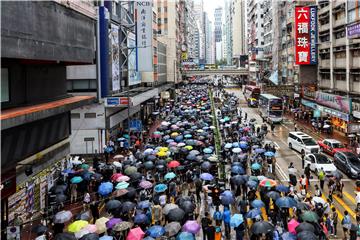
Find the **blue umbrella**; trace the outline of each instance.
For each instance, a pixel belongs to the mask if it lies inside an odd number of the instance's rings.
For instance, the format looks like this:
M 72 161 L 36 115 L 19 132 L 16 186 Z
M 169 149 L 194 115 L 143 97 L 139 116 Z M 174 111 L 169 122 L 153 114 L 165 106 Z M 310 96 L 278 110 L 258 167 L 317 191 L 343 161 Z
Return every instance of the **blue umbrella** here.
M 160 237 L 165 234 L 165 228 L 159 225 L 155 225 L 147 229 L 146 234 L 150 236 L 151 237 L 156 238 Z
M 239 147 L 242 148 L 247 148 L 248 146 L 248 144 L 247 143 L 242 141 L 241 143 L 240 141 Z
M 231 169 L 231 173 L 236 174 L 245 174 L 245 170 L 243 169 L 244 168 L 238 165 L 234 165 L 236 166 L 232 166 Z
M 242 214 L 235 214 L 231 217 L 230 222 L 230 226 L 233 227 L 237 227 L 242 223 L 244 222 L 244 219 Z
M 224 147 L 225 148 L 227 149 L 232 148 L 232 144 L 230 143 L 226 143 Z
M 261 148 L 256 148 L 255 151 L 255 153 L 259 153 L 257 154 L 265 152 L 265 149 Z
M 186 159 L 192 161 L 196 159 L 197 158 L 196 155 L 188 154 L 190 155 L 187 155 Z
M 72 169 L 67 169 L 63 170 L 63 173 L 69 174 L 72 173 L 76 172 Z
M 180 136 L 175 137 L 175 141 L 177 142 L 181 142 L 183 140 L 183 136 L 182 135 L 178 135 Z
M 165 181 L 166 180 L 170 180 L 176 177 L 176 174 L 172 172 L 170 172 L 168 173 L 164 176 Z
M 139 214 L 135 215 L 134 219 L 134 223 L 137 224 L 139 224 L 146 223 L 148 219 L 146 215 L 144 214 Z
M 77 176 L 73 177 L 70 181 L 71 181 L 71 183 L 75 184 L 79 183 L 83 181 L 83 178 L 79 176 Z
M 176 238 L 176 240 L 195 240 L 195 238 L 193 234 L 189 232 L 182 232 L 178 234 Z
M 251 166 L 251 169 L 256 170 L 257 170 L 261 169 L 261 165 L 260 164 L 256 162 L 257 163 L 253 163 Z
M 288 187 L 284 185 L 278 185 L 276 188 L 277 191 L 287 193 L 290 191 L 289 187 Z
M 165 141 L 168 143 L 174 142 L 174 140 L 173 139 L 169 139 Z
M 213 151 L 213 150 L 209 148 L 205 148 L 204 150 L 203 148 L 203 152 L 207 154 L 211 154 Z
M 142 201 L 138 203 L 137 207 L 141 209 L 149 208 L 151 204 L 150 204 L 149 200 L 144 200 L 146 201 Z
M 167 190 L 167 185 L 163 184 L 158 184 L 154 187 L 154 191 L 158 193 L 163 192 L 166 190 Z
M 83 178 L 88 181 L 92 179 L 91 178 L 93 174 L 92 172 L 84 171 L 84 173 L 82 175 Z
M 202 173 L 200 176 L 201 179 L 208 181 L 210 181 L 214 179 L 213 175 L 212 175 L 209 173 Z
M 105 150 L 106 153 L 110 153 L 115 149 L 112 147 L 106 147 Z
M 236 148 L 240 147 L 240 144 L 237 142 L 233 142 L 232 145 L 232 147 Z
M 247 213 L 246 218 L 256 218 L 256 217 L 261 215 L 261 213 L 260 209 L 256 208 L 252 209 Z
M 110 182 L 105 182 L 101 183 L 98 189 L 98 193 L 103 196 L 105 196 L 111 193 L 113 189 L 113 184 Z
M 288 197 L 280 197 L 282 198 L 278 198 L 275 202 L 276 205 L 280 208 L 291 208 L 297 206 L 297 202 L 294 198 Z
M 258 183 L 254 181 L 251 180 L 247 182 L 247 186 L 250 188 L 256 188 Z
M 268 157 L 272 157 L 275 156 L 275 153 L 270 151 L 267 151 L 267 153 L 266 151 L 264 155 Z
M 251 206 L 255 208 L 260 208 L 265 206 L 264 202 L 260 201 L 262 200 L 256 199 L 251 202 Z
M 221 203 L 224 205 L 228 205 L 234 203 L 234 196 L 232 192 L 228 190 L 224 191 L 224 192 L 220 194 L 221 199 Z

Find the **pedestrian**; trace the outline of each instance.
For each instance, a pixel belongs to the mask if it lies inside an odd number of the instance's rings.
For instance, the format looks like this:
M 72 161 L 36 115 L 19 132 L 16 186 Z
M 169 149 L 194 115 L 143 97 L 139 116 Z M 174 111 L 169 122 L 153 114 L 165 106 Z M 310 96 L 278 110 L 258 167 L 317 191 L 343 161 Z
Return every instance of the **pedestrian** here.
M 276 125 L 272 122 L 271 121 L 271 126 L 270 124 L 272 134 L 274 134 L 275 126 Z
M 209 213 L 207 212 L 205 212 L 205 214 L 203 218 L 201 220 L 202 229 L 203 233 L 203 240 L 206 240 L 207 238 L 207 236 L 208 226 L 211 225 L 212 221 L 209 218 Z
M 325 177 L 326 176 L 324 170 L 322 166 L 318 174 L 318 178 L 320 182 L 320 187 L 322 191 L 324 189 Z
M 305 167 L 305 152 L 302 151 L 301 154 L 302 165 L 302 169 L 306 168 Z
M 245 226 L 244 222 L 242 223 L 238 226 L 233 229 L 236 231 L 236 240 L 243 240 L 245 230 Z
M 92 214 L 93 220 L 94 225 L 96 221 L 100 216 L 99 211 L 99 202 L 97 200 L 97 192 L 94 199 L 91 203 L 90 206 L 90 210 Z
M 224 209 L 223 214 L 223 218 L 225 230 L 225 235 L 228 240 L 230 237 L 230 225 L 231 213 L 229 209 L 229 207 L 225 206 Z
M 213 226 L 211 221 L 210 221 L 208 226 L 207 228 L 206 235 L 208 240 L 215 240 L 215 236 L 216 230 L 214 226 Z
M 341 222 L 341 224 L 343 228 L 344 238 L 342 239 L 347 239 L 347 234 L 350 228 L 351 228 L 351 223 L 352 225 L 351 221 L 348 211 L 345 210 L 344 213 L 344 217 Z
M 314 196 L 315 195 L 317 197 L 322 197 L 322 193 L 321 190 L 320 190 L 318 185 L 316 183 L 315 188 Z
M 296 133 L 297 129 L 297 123 L 295 121 L 294 126 L 294 130 Z
M 221 225 L 222 219 L 223 221 L 223 216 L 221 212 L 219 210 L 219 206 L 216 206 L 216 210 L 213 215 L 213 219 L 215 220 L 216 227 L 217 226 Z
M 247 120 L 248 115 L 246 111 L 245 114 L 244 120 L 247 121 Z
M 305 177 L 306 175 L 307 183 L 306 188 L 307 190 L 310 186 L 310 181 L 311 171 L 310 164 L 309 164 L 305 167 L 304 171 Z
M 87 191 L 84 195 L 83 203 L 83 207 L 84 211 L 87 210 L 88 206 L 88 204 L 89 204 L 91 200 L 90 197 L 90 195 Z
M 77 200 L 77 184 L 70 184 L 70 191 L 71 199 L 70 203 L 75 203 Z
M 304 197 L 306 194 L 306 185 L 307 181 L 305 176 L 303 175 L 302 174 L 299 180 L 300 187 L 301 193 Z

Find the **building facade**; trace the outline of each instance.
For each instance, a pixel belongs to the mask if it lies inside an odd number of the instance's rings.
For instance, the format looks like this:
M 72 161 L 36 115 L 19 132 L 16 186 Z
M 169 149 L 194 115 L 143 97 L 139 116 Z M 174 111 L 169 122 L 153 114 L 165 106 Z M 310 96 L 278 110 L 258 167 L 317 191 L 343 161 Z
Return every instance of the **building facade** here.
M 232 27 L 232 52 L 233 64 L 238 67 L 240 67 L 240 60 L 241 56 L 246 56 L 248 55 L 247 44 L 247 39 L 246 18 L 245 14 L 246 6 L 246 1 L 237 0 L 233 0 L 232 4 L 233 14 L 233 23 L 234 23 Z

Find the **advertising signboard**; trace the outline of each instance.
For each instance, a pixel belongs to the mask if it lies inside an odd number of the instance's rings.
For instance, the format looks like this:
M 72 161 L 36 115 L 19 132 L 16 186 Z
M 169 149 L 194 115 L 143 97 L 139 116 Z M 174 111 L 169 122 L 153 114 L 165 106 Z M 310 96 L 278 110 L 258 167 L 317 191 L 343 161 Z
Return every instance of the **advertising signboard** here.
M 136 27 L 137 33 L 137 46 L 138 56 L 142 56 L 138 60 L 138 71 L 143 72 L 152 72 L 153 70 L 152 37 L 153 39 L 152 32 L 153 17 L 152 6 L 152 0 L 147 0 L 143 1 L 135 1 L 135 8 L 137 19 L 136 18 L 137 23 Z
M 349 26 L 347 26 L 347 34 L 348 38 L 359 38 L 360 36 L 360 22 L 353 24 Z
M 129 101 L 127 97 L 108 97 L 107 99 L 106 97 L 105 106 L 108 107 L 127 107 L 129 105 Z M 131 104 L 131 101 L 130 102 Z
M 109 36 L 111 43 L 111 58 L 112 78 L 112 91 L 116 91 L 120 90 L 120 64 L 119 57 L 120 52 L 119 43 L 119 28 L 116 24 L 111 24 L 111 28 L 110 31 Z
M 131 33 L 129 33 L 128 36 L 127 44 L 128 50 L 128 61 L 127 59 L 128 67 L 128 82 L 129 86 L 135 85 L 141 83 L 141 79 L 136 67 L 137 63 L 137 52 L 136 45 L 135 34 Z
M 350 113 L 351 111 L 351 99 L 346 97 L 344 97 L 337 95 L 317 91 L 316 94 L 315 98 L 316 102 L 324 106 L 326 106 L 340 111 L 346 113 Z
M 295 44 L 296 64 L 301 65 L 312 65 L 317 64 L 317 6 L 311 6 L 307 7 L 303 6 L 295 6 Z

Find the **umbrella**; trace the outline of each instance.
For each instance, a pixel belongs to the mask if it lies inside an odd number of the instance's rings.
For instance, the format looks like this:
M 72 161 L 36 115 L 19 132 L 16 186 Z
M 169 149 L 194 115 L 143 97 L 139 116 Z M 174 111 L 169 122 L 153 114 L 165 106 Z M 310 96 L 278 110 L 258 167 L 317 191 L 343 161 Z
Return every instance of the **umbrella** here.
M 179 222 L 172 222 L 168 224 L 165 227 L 165 231 L 169 237 L 176 235 L 180 230 L 181 228 L 181 226 Z
M 189 232 L 181 232 L 181 234 L 180 232 L 178 236 L 177 234 L 176 240 L 195 240 L 195 238 L 193 234 Z
M 140 180 L 142 178 L 142 174 L 138 172 L 135 172 L 131 174 L 130 177 L 132 180 L 137 181 L 135 180 Z
M 241 148 L 233 148 L 232 151 L 234 153 L 238 153 L 242 152 Z
M 284 185 L 278 185 L 277 187 L 276 185 L 276 190 L 280 192 L 288 193 L 290 190 L 288 189 L 290 188 Z
M 192 138 L 192 135 L 190 134 L 186 134 L 184 137 L 188 139 Z
M 231 217 L 230 222 L 230 226 L 235 228 L 236 227 L 237 227 L 244 222 L 244 219 L 242 214 L 235 214 Z
M 149 189 L 153 187 L 153 184 L 151 182 L 144 180 L 140 182 L 139 185 L 141 188 L 145 189 Z
M 144 155 L 149 155 L 154 154 L 154 150 L 150 148 L 149 148 L 144 151 Z
M 276 205 L 281 208 L 291 208 L 297 206 L 297 203 L 295 199 L 290 197 L 280 197 L 282 198 L 278 198 L 275 202 Z
M 124 222 L 121 222 L 115 225 L 112 229 L 113 230 L 117 232 L 123 231 L 131 228 L 132 227 L 132 223 L 126 221 L 122 221 Z
M 309 210 L 312 208 L 306 203 L 302 202 L 298 202 L 296 207 L 300 210 Z
M 232 166 L 231 169 L 231 173 L 236 174 L 244 174 L 246 173 L 244 169 L 242 169 L 244 168 L 238 165 L 234 165 L 236 166 Z
M 203 148 L 203 152 L 207 154 L 211 154 L 213 151 L 213 150 L 209 148 L 205 148 L 204 150 Z
M 258 183 L 256 181 L 250 180 L 249 180 L 246 185 L 250 188 L 254 188 L 252 189 L 256 188 Z
M 234 199 L 235 201 L 233 193 L 230 191 L 227 190 L 225 191 L 224 192 L 220 194 L 221 202 L 224 205 L 228 205 L 234 203 Z
M 343 176 L 341 172 L 337 170 L 336 170 L 332 172 L 332 176 L 337 179 L 341 179 Z
M 42 225 L 38 225 L 32 228 L 32 232 L 36 233 L 37 235 L 41 235 L 47 231 L 48 229 L 47 227 L 41 224 Z
M 186 200 L 188 201 L 184 201 L 180 203 L 180 208 L 184 210 L 186 212 L 184 213 L 189 213 L 193 212 L 195 208 L 194 204 L 190 201 Z
M 176 177 L 176 174 L 172 172 L 168 172 L 164 177 L 165 180 L 170 180 Z
M 134 219 L 134 223 L 137 224 L 141 224 L 146 223 L 148 219 L 146 215 L 144 214 L 139 214 L 135 215 Z
M 115 189 L 120 190 L 120 189 L 124 189 L 128 188 L 128 187 L 130 184 L 126 182 L 120 182 L 116 185 Z
M 60 233 L 56 234 L 54 240 L 77 240 L 75 236 L 73 236 L 75 235 L 67 232 L 62 232 L 64 233 Z
M 154 163 L 151 161 L 146 161 L 144 164 L 145 169 L 149 170 L 154 168 Z
M 99 235 L 95 233 L 89 233 L 87 234 L 86 234 L 79 239 L 81 240 L 99 240 Z
M 312 211 L 307 211 L 303 212 L 300 216 L 303 221 L 312 222 L 317 222 L 319 218 L 319 217 L 316 212 Z
M 69 181 L 74 184 L 75 184 L 79 183 L 83 181 L 83 178 L 80 176 L 76 176 L 74 177 Z
M 82 220 L 89 221 L 91 218 L 90 212 L 89 211 L 85 211 L 85 212 L 80 213 L 76 215 L 75 219 L 78 220 Z
M 170 161 L 167 166 L 170 168 L 175 168 L 181 165 L 180 164 L 178 161 Z
M 208 181 L 210 181 L 214 179 L 213 175 L 212 175 L 209 173 L 202 173 L 200 176 L 201 179 Z
M 165 228 L 159 225 L 154 225 L 147 229 L 146 234 L 150 236 L 150 237 L 157 238 L 163 236 L 165 232 Z
M 67 187 L 68 186 L 62 185 L 57 185 L 55 188 L 54 193 L 58 194 L 62 194 L 66 191 Z
M 135 228 L 134 228 L 130 230 L 127 236 L 126 240 L 139 240 L 144 239 L 142 238 L 146 235 L 145 234 L 141 228 L 139 227 Z
M 149 208 L 151 204 L 150 204 L 149 200 L 144 200 L 146 201 L 142 201 L 137 204 L 137 207 L 141 209 Z
M 133 166 L 128 166 L 130 167 L 127 167 L 124 171 L 125 174 L 129 176 L 130 175 L 136 172 L 137 172 L 137 168 Z
M 112 228 L 117 224 L 123 221 L 119 218 L 112 218 L 105 223 L 106 227 L 106 228 L 110 229 Z
M 163 184 L 158 184 L 154 187 L 154 191 L 158 193 L 163 192 L 166 190 L 167 190 L 167 185 Z
M 105 217 L 100 217 L 102 218 L 97 219 L 95 223 L 97 229 L 97 233 L 100 234 L 106 232 L 107 228 L 106 226 L 106 222 L 110 221 L 109 220 L 109 219 Z
M 120 177 L 124 175 L 120 173 L 116 173 L 112 175 L 111 178 L 112 181 L 115 181 Z
M 105 182 L 101 183 L 98 189 L 98 193 L 103 196 L 105 196 L 111 193 L 113 189 L 113 184 L 110 182 Z
M 211 163 L 207 161 L 205 161 L 201 163 L 201 169 L 207 171 L 211 168 Z
M 261 165 L 258 163 L 254 163 L 251 165 L 251 169 L 253 170 L 257 170 L 261 169 Z
M 313 232 L 309 231 L 303 231 L 297 234 L 297 239 L 300 240 L 315 240 L 319 239 Z
M 91 167 L 87 164 L 81 164 L 80 167 L 82 169 L 87 170 Z
M 100 237 L 99 240 L 113 240 L 114 239 L 113 236 L 103 235 L 105 236 Z
M 230 143 L 226 143 L 224 146 L 224 148 L 228 149 L 232 148 L 232 144 Z
M 198 223 L 197 221 L 193 220 L 189 220 L 183 225 L 182 229 L 184 232 L 188 232 L 191 233 L 196 234 L 200 231 L 201 227 Z
M 324 199 L 320 197 L 313 197 L 312 200 L 314 203 L 319 203 L 324 205 L 326 203 Z
M 255 153 L 259 153 L 258 154 L 266 152 L 265 151 L 265 149 L 261 148 L 256 148 L 255 151 Z
M 121 209 L 123 213 L 124 213 L 128 212 L 134 209 L 136 205 L 136 204 L 130 201 L 127 201 L 123 203 Z
M 166 215 L 168 214 L 170 210 L 175 209 L 180 207 L 176 204 L 170 203 L 168 204 L 166 204 L 163 209 L 163 213 Z
M 88 225 L 84 227 L 84 229 L 91 233 L 95 233 L 97 230 L 97 228 L 95 224 L 88 224 Z
M 266 179 L 262 180 L 259 184 L 259 186 L 266 187 L 273 187 L 277 185 L 277 182 L 275 180 L 269 179 Z
M 187 155 L 186 159 L 192 161 L 197 159 L 197 156 L 195 155 L 189 155 L 191 154 Z
M 169 221 L 182 221 L 185 215 L 185 211 L 182 209 L 178 207 L 168 211 L 167 218 L 168 216 Z
M 240 185 L 246 183 L 248 179 L 248 176 L 244 175 L 237 175 L 232 177 L 231 178 L 231 182 L 236 185 Z
M 66 210 L 62 211 L 61 211 L 55 214 L 54 219 L 54 223 L 64 223 L 71 220 L 72 216 L 73 216 L 71 212 L 69 211 L 64 211 Z
M 82 220 L 79 220 L 75 221 L 68 226 L 68 230 L 69 232 L 73 232 L 74 233 L 79 231 L 83 228 L 89 224 L 87 221 Z
M 307 222 L 304 222 L 300 223 L 295 229 L 297 234 L 298 233 L 299 233 L 303 231 L 308 231 L 313 232 L 315 231 L 315 227 L 311 224 Z
M 272 157 L 275 156 L 275 153 L 270 151 L 268 151 L 263 154 L 268 157 Z
M 256 199 L 251 202 L 251 206 L 255 208 L 260 208 L 265 206 L 264 202 L 258 199 Z
M 270 223 L 266 221 L 257 221 L 259 222 L 255 222 L 252 226 L 250 232 L 257 235 L 262 234 L 266 234 L 272 232 L 274 230 L 274 226 Z
M 249 211 L 248 212 L 246 215 L 246 218 L 252 218 L 250 219 L 256 218 L 256 217 L 261 215 L 261 213 L 260 209 L 256 208 L 252 209 Z
M 283 240 L 296 240 L 296 235 L 293 234 L 289 232 L 286 232 L 281 235 L 281 236 Z
M 128 190 L 126 189 L 119 189 L 121 190 L 117 190 L 112 193 L 112 195 L 116 197 L 120 197 L 128 193 Z
M 270 198 L 274 200 L 276 200 L 281 197 L 279 192 L 273 191 L 271 191 L 266 194 L 269 198 Z
M 296 228 L 299 224 L 299 222 L 294 219 L 291 219 L 288 223 L 288 231 L 291 233 L 296 234 L 296 230 L 295 230 Z
M 192 150 L 188 153 L 191 155 L 195 155 L 196 156 L 200 154 L 201 153 L 197 150 Z

